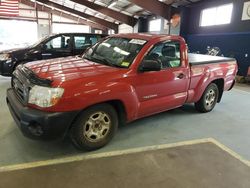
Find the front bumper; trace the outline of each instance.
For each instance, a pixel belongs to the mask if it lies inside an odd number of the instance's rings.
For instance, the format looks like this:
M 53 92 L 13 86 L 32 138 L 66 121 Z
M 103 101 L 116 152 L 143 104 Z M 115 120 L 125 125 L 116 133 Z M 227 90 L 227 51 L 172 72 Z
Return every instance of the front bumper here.
M 20 129 L 24 136 L 28 137 L 32 139 L 46 140 L 50 140 L 64 137 L 69 129 L 73 121 L 77 115 L 79 111 L 67 112 L 55 112 L 51 113 L 49 112 L 45 112 L 27 107 L 22 105 L 16 96 L 15 91 L 11 88 L 7 90 L 7 98 L 6 98 L 9 109 L 16 123 Z

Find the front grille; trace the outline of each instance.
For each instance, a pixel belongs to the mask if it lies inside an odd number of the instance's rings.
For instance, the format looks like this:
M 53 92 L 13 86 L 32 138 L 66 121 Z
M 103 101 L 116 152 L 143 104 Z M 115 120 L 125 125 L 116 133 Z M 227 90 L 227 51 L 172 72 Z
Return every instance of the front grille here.
M 23 65 L 19 65 L 13 73 L 12 80 L 12 87 L 14 90 L 17 96 L 24 105 L 25 105 L 28 103 L 29 93 L 30 89 L 35 85 L 43 86 L 46 87 L 50 87 L 52 82 L 52 80 L 46 79 L 41 78 L 37 76 L 34 72 Z
M 20 82 L 17 78 L 13 78 L 12 82 L 12 86 L 19 98 L 24 102 L 25 100 L 25 92 L 23 83 Z
M 27 104 L 28 102 L 28 98 L 30 87 L 29 81 L 28 80 L 20 69 L 17 68 L 13 73 L 12 79 L 11 82 L 12 87 L 14 90 L 16 94 L 19 99 L 23 104 Z

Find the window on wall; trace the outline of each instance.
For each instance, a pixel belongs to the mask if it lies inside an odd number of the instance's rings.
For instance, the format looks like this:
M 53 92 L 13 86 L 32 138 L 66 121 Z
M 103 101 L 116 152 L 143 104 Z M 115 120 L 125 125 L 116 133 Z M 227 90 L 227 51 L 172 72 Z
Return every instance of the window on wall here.
M 90 27 L 86 25 L 69 24 L 55 23 L 53 23 L 52 26 L 53 33 L 65 33 L 67 32 L 72 33 L 70 32 L 79 33 L 90 33 Z
M 102 34 L 102 30 L 95 30 L 95 34 Z
M 114 34 L 115 34 L 115 31 L 111 29 L 109 29 L 108 32 L 109 35 Z
M 3 50 L 14 48 L 18 48 L 27 46 L 31 45 L 35 42 L 37 41 L 37 23 L 35 22 L 29 21 L 9 20 L 0 20 L 0 51 Z
M 154 19 L 156 20 L 151 20 L 149 23 L 149 30 L 150 32 L 159 31 L 161 30 L 161 19 Z
M 231 23 L 232 14 L 233 10 L 233 3 L 229 4 L 226 4 L 221 6 L 205 9 L 201 12 L 201 17 L 200 26 L 204 27 L 211 26 L 227 24 Z

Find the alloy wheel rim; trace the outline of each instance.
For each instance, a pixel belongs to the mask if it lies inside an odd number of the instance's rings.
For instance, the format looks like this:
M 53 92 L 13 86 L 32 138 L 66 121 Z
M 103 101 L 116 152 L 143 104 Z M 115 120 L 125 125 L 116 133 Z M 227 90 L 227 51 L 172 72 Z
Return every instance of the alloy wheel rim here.
M 87 121 L 85 122 L 84 129 L 83 133 L 86 139 L 91 142 L 97 142 L 102 140 L 106 137 L 110 130 L 111 125 L 111 121 L 109 115 L 104 112 L 96 112 L 89 116 L 89 117 Z
M 210 108 L 214 105 L 216 98 L 216 94 L 214 90 L 212 89 L 208 91 L 205 98 L 205 102 L 207 107 Z

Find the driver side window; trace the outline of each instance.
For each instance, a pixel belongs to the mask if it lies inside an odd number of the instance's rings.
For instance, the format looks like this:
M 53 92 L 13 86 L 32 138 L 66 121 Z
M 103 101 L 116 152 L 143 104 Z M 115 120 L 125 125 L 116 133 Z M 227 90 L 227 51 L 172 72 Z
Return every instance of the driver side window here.
M 57 49 L 69 49 L 70 47 L 70 36 L 58 36 L 60 37 L 53 38 L 53 39 L 49 41 L 45 44 L 46 50 Z
M 152 60 L 156 61 L 161 64 L 162 68 L 162 69 L 179 67 L 181 66 L 180 47 L 180 43 L 177 41 L 168 41 L 164 42 L 161 42 L 155 45 L 150 52 L 146 55 L 145 60 Z

